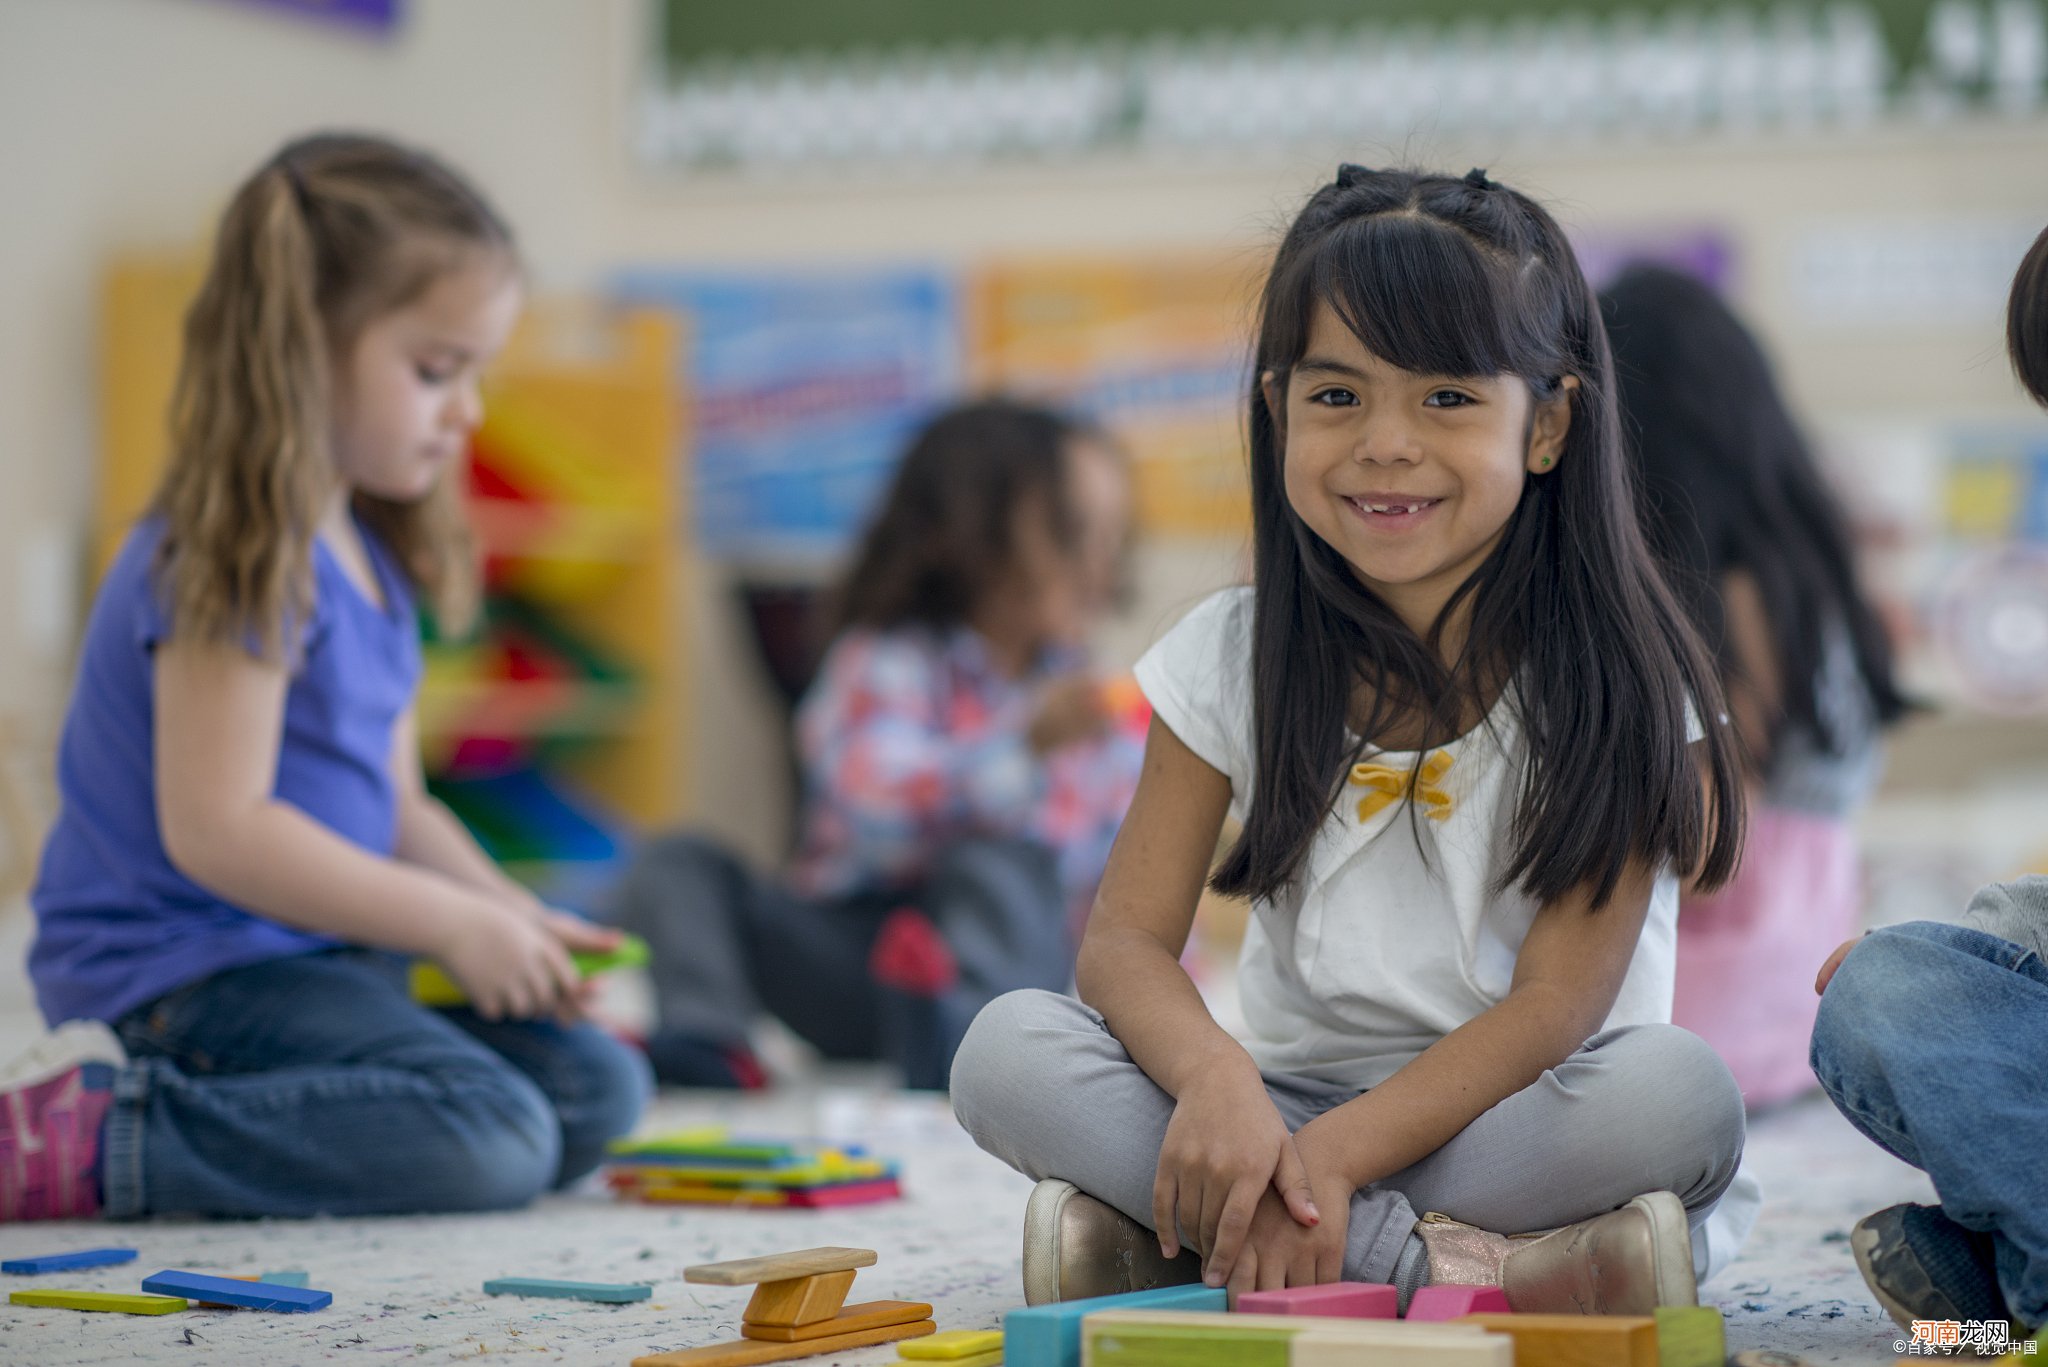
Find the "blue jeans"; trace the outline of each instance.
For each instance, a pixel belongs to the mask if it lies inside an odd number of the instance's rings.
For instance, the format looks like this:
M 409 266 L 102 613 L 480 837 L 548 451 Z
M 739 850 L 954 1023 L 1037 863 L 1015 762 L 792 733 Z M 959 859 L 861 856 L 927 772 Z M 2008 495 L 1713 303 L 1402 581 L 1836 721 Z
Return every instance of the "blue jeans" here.
M 2042 1157 L 2048 1134 L 2048 966 L 2034 950 L 1978 930 L 1943 923 L 1917 922 L 1874 931 L 1848 954 L 1822 999 L 1811 1047 L 1811 1064 L 1830 1097 L 1854 1126 L 1884 1149 L 1929 1174 L 1949 1218 L 1993 1238 L 1999 1283 L 2013 1316 L 2031 1327 L 2048 1322 L 2048 1167 Z
M 485 1021 L 468 1010 L 432 1010 L 410 1000 L 403 960 L 352 948 L 282 959 L 224 972 L 172 992 L 115 1023 L 132 1061 L 118 1076 L 102 1142 L 103 1208 L 113 1219 L 170 1213 L 218 1216 L 354 1215 L 510 1208 L 589 1173 L 607 1141 L 631 1130 L 651 1089 L 643 1058 L 588 1024 Z

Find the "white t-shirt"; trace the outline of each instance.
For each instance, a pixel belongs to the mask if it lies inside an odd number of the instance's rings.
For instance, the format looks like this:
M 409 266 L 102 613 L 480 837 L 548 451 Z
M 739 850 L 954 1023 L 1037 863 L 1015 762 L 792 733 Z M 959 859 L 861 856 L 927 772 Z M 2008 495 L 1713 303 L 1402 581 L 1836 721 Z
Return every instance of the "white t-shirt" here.
M 1483 725 L 1443 747 L 1417 803 L 1386 800 L 1361 820 L 1360 805 L 1375 789 L 1348 783 L 1310 850 L 1303 875 L 1277 899 L 1257 902 L 1240 957 L 1239 990 L 1249 1036 L 1242 1041 L 1260 1067 L 1360 1089 L 1375 1087 L 1438 1039 L 1503 1000 L 1538 904 L 1518 889 L 1492 890 L 1512 856 L 1512 819 L 1523 755 L 1523 734 L 1508 691 Z M 1159 716 L 1193 752 L 1230 779 L 1233 816 L 1244 819 L 1254 784 L 1251 685 L 1253 590 L 1240 586 L 1205 599 L 1146 653 L 1136 666 L 1137 681 Z M 1671 1021 L 1678 886 L 1668 872 L 1655 883 L 1642 936 L 1605 1027 Z M 1406 779 L 1416 754 L 1386 751 L 1365 756 Z

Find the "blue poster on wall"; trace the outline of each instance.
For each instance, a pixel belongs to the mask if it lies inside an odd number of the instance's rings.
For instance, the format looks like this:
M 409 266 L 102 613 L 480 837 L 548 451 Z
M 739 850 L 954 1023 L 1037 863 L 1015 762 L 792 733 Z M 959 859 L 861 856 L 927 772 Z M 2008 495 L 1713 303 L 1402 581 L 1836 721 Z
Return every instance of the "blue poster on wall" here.
M 701 548 L 713 558 L 748 566 L 814 566 L 840 555 L 867 515 L 911 432 L 960 386 L 962 345 L 957 289 L 951 279 L 927 269 L 732 275 L 655 269 L 629 271 L 615 281 L 615 292 L 629 302 L 673 307 L 685 317 L 694 521 Z

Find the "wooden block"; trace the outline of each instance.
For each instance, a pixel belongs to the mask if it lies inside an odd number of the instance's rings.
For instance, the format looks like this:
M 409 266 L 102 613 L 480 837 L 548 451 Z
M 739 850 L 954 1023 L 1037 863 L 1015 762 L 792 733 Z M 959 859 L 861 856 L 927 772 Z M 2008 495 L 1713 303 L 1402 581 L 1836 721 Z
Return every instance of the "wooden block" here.
M 1502 1289 L 1487 1286 L 1437 1285 L 1421 1287 L 1412 1297 L 1405 1318 L 1412 1321 L 1425 1322 L 1441 1322 L 1481 1313 L 1511 1313 L 1511 1308 Z
M 633 1358 L 631 1367 L 745 1367 L 851 1349 L 931 1334 L 937 1329 L 934 1321 L 924 1320 L 902 1325 L 885 1326 L 841 1336 L 787 1343 L 776 1343 L 742 1340 Z
M 1516 1367 L 1659 1367 L 1656 1321 L 1649 1317 L 1593 1316 L 1550 1314 L 1475 1314 L 1452 1323 L 1474 1324 L 1515 1339 Z
M 684 1280 L 689 1283 L 736 1286 L 788 1280 L 870 1266 L 878 1262 L 874 1250 L 830 1246 L 694 1266 L 684 1269 Z
M 767 1342 L 801 1342 L 827 1337 L 841 1336 L 867 1329 L 907 1323 L 932 1318 L 932 1306 L 925 1303 L 881 1300 L 849 1306 L 830 1319 L 798 1326 L 774 1326 L 743 1322 L 741 1333 L 745 1338 Z
M 1232 1310 L 1242 1313 L 1305 1315 L 1367 1319 L 1396 1319 L 1398 1315 L 1398 1292 L 1392 1285 L 1338 1282 L 1323 1285 L 1244 1293 L 1236 1298 Z
M 483 1282 L 484 1294 L 571 1299 L 608 1303 L 625 1303 L 646 1300 L 651 1296 L 651 1284 L 610 1284 L 531 1278 L 499 1278 Z
M 177 1296 L 240 1308 L 286 1312 L 308 1312 L 326 1308 L 332 1301 L 331 1293 L 276 1284 L 242 1282 L 231 1277 L 167 1270 L 153 1275 L 142 1282 L 142 1291 L 158 1295 Z
M 188 1301 L 181 1297 L 58 1290 L 16 1291 L 9 1296 L 11 1303 L 26 1306 L 69 1309 L 82 1311 L 158 1315 L 182 1311 L 188 1308 Z
M 1023 1308 L 1008 1312 L 1003 1322 L 1006 1367 L 1079 1367 L 1081 1356 L 1081 1325 L 1085 1316 L 1110 1310 L 1137 1310 L 1146 1309 L 1217 1313 L 1228 1312 L 1228 1292 L 1222 1288 L 1209 1288 L 1198 1283 Z
M 1659 1350 L 1659 1367 L 1723 1367 L 1727 1358 L 1723 1313 L 1714 1306 L 1658 1307 L 1654 1312 Z
M 265 1271 L 256 1280 L 266 1283 L 304 1288 L 310 1284 L 310 1277 L 307 1272 L 298 1270 L 286 1270 L 282 1271 Z
M 949 1330 L 920 1339 L 905 1341 L 898 1349 L 900 1358 L 908 1360 L 947 1361 L 954 1362 L 1000 1351 L 1005 1343 L 1002 1330 Z
M 72 1270 L 113 1265 L 134 1261 L 139 1256 L 137 1250 L 130 1248 L 100 1248 L 74 1252 L 40 1255 L 0 1261 L 0 1273 L 19 1275 L 32 1275 L 64 1270 Z
M 1507 1336 L 1489 1333 L 1435 1336 L 1428 1339 L 1372 1340 L 1316 1328 L 1293 1337 L 1287 1367 L 1516 1367 L 1515 1345 Z
M 1295 1315 L 1106 1311 L 1087 1316 L 1082 1323 L 1082 1367 L 1289 1367 L 1292 1340 L 1303 1333 L 1318 1332 L 1341 1339 L 1355 1349 L 1378 1348 L 1402 1361 L 1437 1344 L 1485 1339 L 1485 1332 L 1472 1326 Z
M 949 1367 L 999 1367 L 1003 1362 L 1003 1351 L 1001 1346 L 989 1351 L 945 1360 Z M 931 1361 L 931 1359 L 910 1359 L 899 1356 L 896 1362 L 919 1361 Z M 905 1341 L 915 1343 L 925 1341 L 920 1339 Z M 2030 1364 L 2030 1367 L 2038 1367 L 2038 1364 Z
M 829 1319 L 838 1313 L 857 1274 L 851 1270 L 759 1283 L 742 1317 L 744 1324 L 780 1327 L 797 1327 Z

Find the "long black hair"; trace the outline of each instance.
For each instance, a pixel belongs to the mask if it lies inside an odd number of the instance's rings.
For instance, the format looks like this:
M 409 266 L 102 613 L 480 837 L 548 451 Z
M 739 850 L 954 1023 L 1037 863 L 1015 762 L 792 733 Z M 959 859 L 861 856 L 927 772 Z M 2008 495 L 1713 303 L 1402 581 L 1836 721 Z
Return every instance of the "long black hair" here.
M 1256 779 L 1243 832 L 1212 879 L 1219 892 L 1267 898 L 1294 881 L 1362 746 L 1403 718 L 1420 717 L 1427 745 L 1443 743 L 1511 685 L 1528 753 L 1513 822 L 1513 854 L 1498 882 L 1543 902 L 1582 889 L 1603 906 L 1632 861 L 1671 862 L 1711 889 L 1731 876 L 1739 854 L 1743 794 L 1713 665 L 1661 577 L 1638 527 L 1613 404 L 1607 341 L 1591 291 L 1560 228 L 1535 202 L 1474 172 L 1465 178 L 1348 166 L 1312 196 L 1283 239 L 1265 287 L 1249 402 L 1250 483 L 1254 531 L 1253 715 Z M 1455 592 L 1426 640 L 1409 629 L 1296 514 L 1283 489 L 1283 434 L 1262 396 L 1267 378 L 1282 389 L 1303 353 L 1317 307 L 1329 307 L 1379 359 L 1414 373 L 1448 377 L 1519 376 L 1539 401 L 1565 392 L 1574 407 L 1558 467 L 1530 477 L 1495 549 Z M 1471 620 L 1460 658 L 1446 666 L 1436 649 L 1444 624 L 1465 603 Z M 1360 683 L 1374 700 L 1357 745 L 1346 739 L 1348 709 Z M 1705 787 L 1688 743 L 1688 700 L 1705 722 Z
M 2007 337 L 2009 355 L 2016 374 L 2029 394 L 2040 403 L 2048 407 L 2048 230 L 2044 230 L 2029 250 L 2015 276 L 2009 299 Z
M 1876 613 L 1858 585 L 1847 523 L 1777 387 L 1761 346 L 1713 290 L 1691 276 L 1658 266 L 1630 267 L 1599 298 L 1613 348 L 1620 413 L 1638 475 L 1645 530 L 1702 637 L 1717 652 L 1725 689 L 1742 675 L 1725 622 L 1722 588 L 1730 571 L 1747 571 L 1758 587 L 1782 684 L 1765 740 L 1772 751 L 1787 726 L 1803 728 L 1827 751 L 1840 753 L 1853 738 L 1837 735 L 1817 695 L 1832 632 L 1846 628 L 1860 678 L 1880 723 L 1895 721 L 1911 707 L 1894 678 L 1891 644 Z

